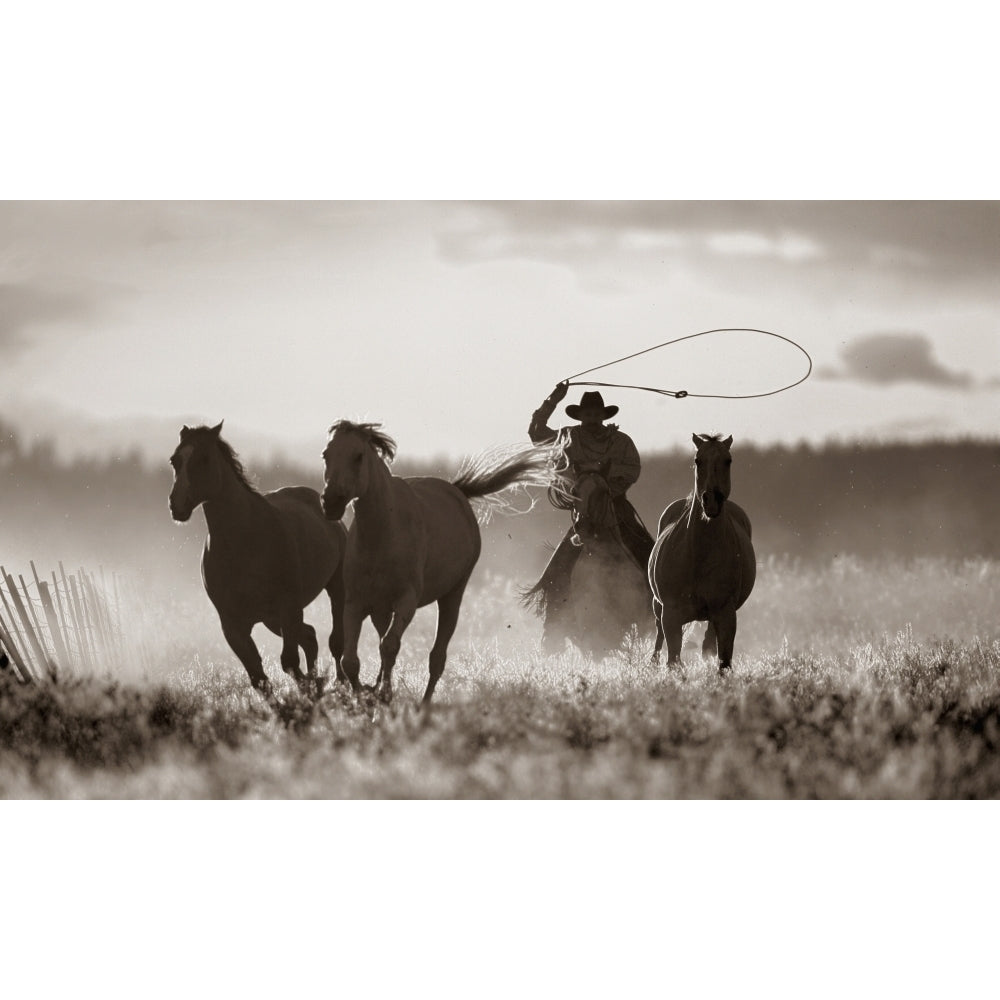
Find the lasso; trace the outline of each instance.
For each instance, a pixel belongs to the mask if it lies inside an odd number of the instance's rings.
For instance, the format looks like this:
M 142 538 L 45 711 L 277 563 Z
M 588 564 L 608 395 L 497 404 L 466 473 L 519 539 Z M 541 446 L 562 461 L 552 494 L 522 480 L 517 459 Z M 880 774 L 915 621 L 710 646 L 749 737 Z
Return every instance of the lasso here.
M 563 380 L 563 384 L 572 385 L 632 389 L 651 392 L 680 399 L 687 398 L 746 399 L 766 397 L 786 391 L 799 385 L 810 376 L 813 366 L 812 358 L 801 345 L 787 337 L 769 331 L 750 328 L 719 328 L 696 333 L 671 340 L 577 373 Z M 580 377 L 680 342 L 721 332 L 751 332 L 773 337 L 791 344 L 806 357 L 808 365 L 806 372 L 797 380 L 787 385 L 766 392 L 736 395 L 695 393 L 684 390 L 671 390 L 652 387 L 593 381 L 577 381 Z

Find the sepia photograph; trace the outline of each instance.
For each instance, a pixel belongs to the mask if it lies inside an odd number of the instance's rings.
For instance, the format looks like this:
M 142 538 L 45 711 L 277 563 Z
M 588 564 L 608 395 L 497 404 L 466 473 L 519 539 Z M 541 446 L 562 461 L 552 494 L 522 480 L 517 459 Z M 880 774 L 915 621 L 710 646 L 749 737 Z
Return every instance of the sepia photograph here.
M 810 10 L 784 3 L 597 7 L 517 0 L 495 10 L 451 3 L 128 6 L 111 0 L 80 7 L 54 0 L 5 15 L 4 155 L 0 160 L 0 793 L 10 989 L 27 996 L 98 990 L 103 997 L 359 992 L 388 997 L 840 996 L 885 989 L 911 997 L 979 993 L 991 980 L 994 823 L 1000 794 L 1000 336 L 1000 210 L 992 109 L 994 32 L 967 3 L 928 13 L 890 2 Z
M 997 202 L 453 201 L 57 202 L 5 202 L 2 348 L 8 384 L 2 403 L 4 728 L 4 797 L 365 798 L 986 798 L 999 794 L 1000 548 L 995 526 L 1000 378 Z

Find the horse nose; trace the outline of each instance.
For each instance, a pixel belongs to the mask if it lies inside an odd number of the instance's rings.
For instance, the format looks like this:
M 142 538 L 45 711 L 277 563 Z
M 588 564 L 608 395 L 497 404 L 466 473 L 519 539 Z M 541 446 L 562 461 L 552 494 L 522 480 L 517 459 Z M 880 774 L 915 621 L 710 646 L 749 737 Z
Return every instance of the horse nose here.
M 326 489 L 322 495 L 321 502 L 324 514 L 328 518 L 338 520 L 343 516 L 346 503 L 343 497 Z

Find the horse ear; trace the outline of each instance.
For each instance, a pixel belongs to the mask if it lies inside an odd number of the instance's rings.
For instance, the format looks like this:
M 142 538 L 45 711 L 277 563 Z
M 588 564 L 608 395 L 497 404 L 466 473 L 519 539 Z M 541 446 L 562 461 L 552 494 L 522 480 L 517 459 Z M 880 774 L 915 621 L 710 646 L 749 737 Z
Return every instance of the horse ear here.
M 186 424 L 181 427 L 180 433 L 180 438 L 182 439 L 188 436 L 191 432 L 191 428 Z
M 694 433 L 692 435 L 692 440 L 695 446 L 699 447 L 701 443 L 700 436 Z
M 733 436 L 729 435 L 722 443 L 728 448 L 732 445 L 733 441 Z
M 220 423 L 212 428 L 211 429 L 213 434 L 218 437 L 222 429 L 224 421 L 220 421 Z

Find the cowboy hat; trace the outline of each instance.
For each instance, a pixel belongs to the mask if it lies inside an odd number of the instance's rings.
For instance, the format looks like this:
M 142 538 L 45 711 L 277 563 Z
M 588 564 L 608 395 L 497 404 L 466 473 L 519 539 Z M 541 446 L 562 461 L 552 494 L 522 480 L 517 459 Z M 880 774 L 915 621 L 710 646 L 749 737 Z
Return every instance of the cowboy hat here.
M 603 398 L 599 391 L 589 391 L 583 393 L 579 404 L 570 404 L 565 409 L 566 415 L 575 420 L 581 420 L 581 410 L 592 408 L 603 408 L 603 420 L 609 419 L 619 412 L 618 405 L 605 406 Z

